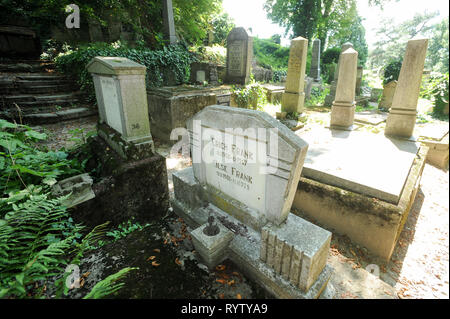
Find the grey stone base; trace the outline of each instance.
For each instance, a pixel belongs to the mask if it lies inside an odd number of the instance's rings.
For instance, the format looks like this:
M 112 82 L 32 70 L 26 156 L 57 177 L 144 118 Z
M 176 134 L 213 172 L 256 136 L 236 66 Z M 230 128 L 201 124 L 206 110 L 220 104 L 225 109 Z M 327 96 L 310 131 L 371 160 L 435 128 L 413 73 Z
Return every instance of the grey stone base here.
M 231 215 L 216 206 L 209 201 L 205 201 L 210 195 L 202 193 L 203 189 L 196 181 L 192 173 L 192 168 L 188 168 L 174 174 L 174 181 L 175 197 L 171 199 L 171 204 L 176 214 L 184 219 L 187 224 L 194 229 L 206 223 L 209 216 L 214 216 L 216 221 L 233 233 L 233 237 L 224 256 L 220 256 L 221 258 L 225 257 L 231 260 L 248 276 L 265 288 L 269 293 L 278 298 L 292 298 L 309 299 L 318 298 L 327 285 L 330 278 L 334 271 L 333 268 L 327 265 L 322 269 L 316 280 L 309 288 L 306 292 L 293 284 L 260 259 L 261 235 L 260 231 L 248 226 L 249 224 Z M 263 225 L 254 225 L 260 227 Z

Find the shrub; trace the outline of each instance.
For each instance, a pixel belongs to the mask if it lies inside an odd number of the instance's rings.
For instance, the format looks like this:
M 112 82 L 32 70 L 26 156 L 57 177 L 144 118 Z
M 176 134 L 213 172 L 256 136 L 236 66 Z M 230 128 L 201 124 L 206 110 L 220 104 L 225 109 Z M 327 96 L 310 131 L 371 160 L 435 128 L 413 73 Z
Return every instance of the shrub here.
M 398 80 L 402 64 L 402 59 L 397 59 L 399 60 L 394 60 L 390 62 L 385 66 L 384 70 L 383 81 L 383 85 L 388 83 L 394 80 Z
M 109 45 L 103 43 L 90 45 L 86 47 L 81 47 L 76 50 L 67 52 L 66 54 L 58 56 L 55 61 L 59 71 L 72 76 L 77 80 L 82 90 L 86 92 L 90 101 L 95 102 L 95 92 L 92 77 L 86 69 L 86 66 L 93 57 L 100 56 L 125 57 L 147 67 L 146 78 L 146 83 L 148 87 L 159 87 L 167 84 L 167 80 L 165 74 L 169 72 L 174 73 L 177 83 L 186 83 L 189 79 L 190 65 L 195 59 L 194 55 L 182 46 L 167 46 L 160 50 L 152 50 L 145 48 L 140 48 L 136 49 L 116 44 Z
M 232 95 L 238 107 L 244 108 L 248 108 L 256 110 L 262 110 L 263 105 L 267 103 L 266 91 L 263 86 L 255 81 L 252 76 L 251 82 L 248 85 L 241 87 L 232 86 Z
M 448 115 L 444 114 L 444 110 L 445 106 L 449 103 L 449 73 L 443 74 L 437 73 L 433 73 L 430 77 L 430 81 L 425 92 L 424 91 L 424 96 L 432 99 L 434 105 L 432 114 L 438 118 L 447 117 L 448 119 Z

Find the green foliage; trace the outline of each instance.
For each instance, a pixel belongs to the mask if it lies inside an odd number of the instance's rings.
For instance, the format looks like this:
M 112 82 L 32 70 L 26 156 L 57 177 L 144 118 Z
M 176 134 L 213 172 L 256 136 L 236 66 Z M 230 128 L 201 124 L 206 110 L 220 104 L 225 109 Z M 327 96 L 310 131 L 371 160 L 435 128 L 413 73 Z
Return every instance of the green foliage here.
M 273 74 L 272 81 L 275 82 L 281 82 L 283 81 L 281 80 L 287 76 L 287 67 L 286 69 L 274 70 L 273 69 Z
M 225 65 L 226 63 L 226 56 L 227 52 L 225 47 L 216 44 L 212 46 L 194 46 L 190 48 L 190 51 L 194 53 L 199 61 L 204 62 L 217 64 L 221 65 Z
M 383 81 L 383 85 L 388 83 L 394 80 L 398 80 L 402 64 L 402 59 L 398 59 L 392 61 L 388 63 L 384 69 Z
M 321 63 L 324 64 L 338 63 L 340 54 L 341 52 L 341 48 L 339 47 L 332 47 L 334 48 L 329 48 L 322 53 L 321 58 Z
M 159 87 L 167 84 L 167 74 L 173 73 L 178 83 L 187 83 L 189 79 L 190 65 L 195 58 L 184 46 L 167 46 L 160 50 L 152 50 L 144 48 L 136 49 L 114 44 L 112 45 L 98 43 L 72 51 L 58 57 L 55 62 L 59 71 L 72 76 L 76 78 L 81 87 L 81 89 L 87 93 L 91 101 L 95 103 L 95 92 L 92 77 L 86 69 L 86 66 L 93 57 L 100 56 L 123 57 L 128 58 L 147 67 L 146 78 L 147 87 Z
M 309 106 L 316 106 L 323 105 L 326 96 L 329 92 L 329 88 L 328 88 L 321 90 L 317 87 L 313 87 L 312 86 L 311 91 L 310 99 L 306 101 L 306 105 Z
M 447 16 L 439 23 L 434 26 L 431 37 L 429 43 L 427 54 L 427 59 L 425 64 L 427 68 L 436 72 L 445 73 L 449 73 L 449 20 Z
M 83 299 L 100 299 L 112 294 L 119 290 L 123 287 L 124 283 L 118 283 L 118 281 L 123 279 L 130 271 L 140 269 L 136 267 L 126 267 L 118 272 L 109 276 L 103 280 L 97 283 L 92 289 Z
M 398 59 L 398 57 L 403 57 L 408 40 L 420 37 L 428 38 L 436 26 L 431 24 L 431 22 L 438 14 L 438 12 L 426 12 L 418 13 L 411 19 L 398 24 L 396 24 L 394 19 L 384 19 L 380 22 L 380 26 L 377 32 L 377 39 L 379 39 L 374 45 L 374 49 L 370 52 L 369 65 L 373 68 L 379 68 L 389 63 L 390 61 Z M 445 40 L 439 39 L 439 43 L 445 43 Z M 447 53 L 448 51 L 448 39 L 447 41 Z
M 255 81 L 252 76 L 251 82 L 245 86 L 232 86 L 232 95 L 238 107 L 244 108 L 248 108 L 256 110 L 263 110 L 263 105 L 267 103 L 266 91 L 263 86 Z
M 449 104 L 449 73 L 444 74 L 436 73 L 432 73 L 431 77 L 424 96 L 432 99 L 434 107 L 432 114 L 435 117 L 442 119 L 448 118 L 448 114 L 444 114 L 444 110 L 445 106 Z
M 269 69 L 279 70 L 280 69 L 287 69 L 288 65 L 289 55 L 289 47 L 284 47 L 270 39 L 260 39 L 254 36 L 253 41 L 253 47 L 254 55 L 259 65 Z
M 213 44 L 217 44 L 221 46 L 225 46 L 226 44 L 226 40 L 229 33 L 235 26 L 234 20 L 226 13 L 222 13 L 212 20 L 211 25 L 212 25 L 213 37 Z

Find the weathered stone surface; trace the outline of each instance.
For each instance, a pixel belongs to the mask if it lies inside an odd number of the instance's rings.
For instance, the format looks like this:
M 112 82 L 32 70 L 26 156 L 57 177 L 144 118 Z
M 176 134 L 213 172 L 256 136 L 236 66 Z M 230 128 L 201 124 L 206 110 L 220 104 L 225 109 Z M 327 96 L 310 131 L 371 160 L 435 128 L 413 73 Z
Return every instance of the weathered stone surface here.
M 161 88 L 154 88 L 147 91 L 147 96 L 149 108 L 149 115 L 151 126 L 152 135 L 157 138 L 167 143 L 173 143 L 177 140 L 171 140 L 171 134 L 173 129 L 186 127 L 186 121 L 207 106 L 217 104 L 218 96 L 222 91 L 212 90 L 209 88 L 183 87 L 165 87 Z M 178 140 L 178 135 L 174 137 Z
M 87 66 L 88 71 L 93 75 L 94 82 L 99 111 L 99 123 L 104 123 L 119 133 L 124 141 L 136 144 L 148 143 L 153 145 L 152 137 L 150 131 L 150 122 L 148 116 L 148 111 L 145 81 L 146 67 L 126 58 L 118 57 L 95 57 Z
M 101 137 L 94 137 L 86 146 L 92 156 L 86 164 L 88 171 L 96 169 L 98 176 L 96 176 L 98 181 L 93 184 L 92 189 L 95 195 L 95 199 L 84 202 L 72 208 L 72 216 L 76 222 L 80 222 L 89 227 L 93 227 L 110 220 L 115 226 L 132 218 L 144 224 L 155 218 L 161 217 L 165 215 L 169 206 L 169 197 L 166 164 L 165 158 L 157 154 L 138 160 L 126 160 L 119 156 Z
M 389 110 L 391 107 L 393 98 L 397 84 L 397 83 L 396 79 L 384 85 L 383 90 L 382 96 L 380 102 L 378 106 L 379 109 Z
M 304 83 L 306 64 L 308 40 L 302 37 L 298 37 L 290 41 L 291 45 L 289 59 L 287 77 L 285 88 L 285 93 L 283 94 L 281 106 L 282 110 L 281 111 L 303 113 L 305 95 L 304 90 Z
M 268 266 L 274 269 L 275 273 L 282 275 L 305 292 L 309 289 L 319 276 L 326 264 L 331 237 L 331 233 L 290 213 L 288 219 L 281 225 L 277 226 L 270 223 L 263 228 L 261 232 L 261 248 L 260 257 L 263 262 L 267 262 Z
M 416 112 L 426 54 L 428 43 L 428 39 L 419 39 L 415 40 L 409 40 L 407 46 L 400 73 L 396 89 L 394 95 L 390 112 L 386 123 L 385 134 L 388 135 L 408 138 L 412 137 L 415 124 L 417 111 Z
M 357 68 L 356 79 L 356 83 L 355 92 L 356 96 L 359 96 L 361 93 L 361 88 L 363 73 L 363 68 L 362 66 L 358 66 Z
M 320 81 L 320 70 L 321 72 L 320 65 L 320 49 L 321 43 L 320 39 L 316 39 L 313 41 L 312 50 L 312 54 L 310 70 L 309 75 L 313 80 L 317 82 Z
M 335 99 L 332 106 L 331 114 L 330 127 L 338 129 L 351 130 L 351 126 L 353 125 L 354 115 L 356 105 L 355 100 L 355 90 L 358 54 L 354 49 L 350 48 L 341 53 L 339 63 L 340 63 L 338 80 Z
M 304 158 L 307 150 L 307 145 L 290 130 L 267 114 L 258 111 L 214 105 L 204 109 L 188 121 L 194 172 L 196 179 L 213 193 L 217 190 L 227 195 L 257 211 L 260 217 L 280 225 L 287 217 L 292 200 L 291 190 L 294 190 L 300 176 Z
M 219 222 L 217 226 L 219 229 L 219 233 L 213 236 L 208 236 L 203 230 L 209 225 L 207 224 L 202 225 L 191 232 L 194 247 L 199 253 L 206 264 L 211 270 L 213 268 L 228 257 L 228 246 L 233 238 L 233 233 Z
M 93 193 L 92 188 L 93 181 L 89 174 L 85 173 L 68 178 L 60 181 L 52 187 L 52 194 L 56 197 L 71 195 L 62 203 L 68 208 L 69 208 L 94 198 L 95 194 Z
M 326 184 L 340 187 L 347 190 L 373 197 L 395 204 L 399 202 L 409 171 L 419 149 L 419 144 L 414 142 L 395 139 L 387 139 L 383 136 L 376 135 L 371 133 L 354 131 L 350 132 L 338 130 L 317 129 L 309 131 L 297 133 L 310 144 L 303 170 L 303 176 Z
M 246 84 L 250 81 L 251 65 L 253 58 L 253 41 L 252 37 L 248 35 L 244 28 L 238 27 L 231 30 L 227 37 L 227 60 L 226 79 L 227 83 L 236 84 Z
M 172 0 L 163 0 L 163 27 L 164 39 L 170 44 L 175 44 L 177 43 L 177 39 L 175 30 L 175 26 L 173 14 L 173 9 Z

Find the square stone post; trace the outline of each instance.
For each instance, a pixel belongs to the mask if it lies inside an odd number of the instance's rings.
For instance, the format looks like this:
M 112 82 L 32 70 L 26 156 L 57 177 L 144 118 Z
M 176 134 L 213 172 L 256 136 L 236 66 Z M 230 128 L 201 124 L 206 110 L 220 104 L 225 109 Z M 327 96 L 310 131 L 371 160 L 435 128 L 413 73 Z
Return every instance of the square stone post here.
M 153 150 L 153 143 L 150 131 L 150 125 L 148 113 L 145 78 L 146 70 L 145 66 L 139 64 L 126 58 L 120 57 L 96 57 L 91 60 L 87 66 L 88 71 L 92 74 L 95 88 L 99 112 L 99 135 L 115 150 L 124 158 L 130 158 L 130 149 L 134 151 L 131 157 L 136 157 L 135 147 L 140 149 L 139 153 L 147 153 Z
M 316 82 L 320 81 L 320 47 L 321 43 L 320 39 L 316 39 L 313 41 L 312 52 L 311 65 L 309 74 L 314 80 Z
M 302 113 L 304 108 L 304 101 L 305 97 L 304 88 L 304 81 L 306 65 L 308 42 L 308 40 L 302 37 L 297 37 L 291 41 L 290 53 L 288 65 L 287 79 L 286 81 L 285 92 L 283 93 L 281 107 L 282 112 L 293 112 Z
M 330 93 L 325 97 L 324 106 L 331 106 L 333 101 L 334 101 L 336 93 L 337 82 L 339 74 L 341 56 L 343 52 L 347 50 L 349 48 L 353 48 L 353 44 L 349 42 L 345 42 L 341 47 L 341 54 L 338 61 L 334 74 L 333 79 L 330 86 Z
M 385 135 L 407 138 L 412 137 L 417 115 L 417 105 L 425 60 L 428 43 L 428 39 L 416 39 L 408 41 L 404 58 L 394 95 L 390 112 L 386 122 Z
M 164 39 L 170 44 L 176 44 L 178 40 L 177 40 L 174 21 L 173 12 L 172 0 L 163 0 L 163 25 Z
M 340 59 L 339 75 L 337 83 L 336 95 L 332 105 L 330 127 L 333 129 L 352 130 L 356 103 L 355 102 L 355 95 L 356 77 L 358 57 L 358 53 L 353 48 L 349 48 L 341 54 Z

